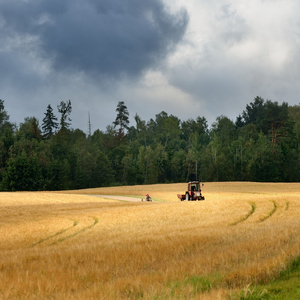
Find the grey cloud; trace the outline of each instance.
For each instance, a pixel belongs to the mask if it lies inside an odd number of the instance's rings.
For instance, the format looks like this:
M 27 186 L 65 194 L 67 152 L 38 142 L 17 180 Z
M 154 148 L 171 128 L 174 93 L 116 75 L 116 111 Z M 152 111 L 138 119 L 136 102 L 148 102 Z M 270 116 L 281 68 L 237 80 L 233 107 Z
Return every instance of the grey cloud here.
M 219 40 L 226 44 L 232 44 L 240 42 L 246 35 L 247 37 L 248 31 L 249 29 L 245 20 L 240 16 L 238 14 L 236 10 L 232 4 L 230 5 L 228 4 L 223 6 L 218 15 L 219 22 L 222 24 L 222 30 L 219 31 L 220 35 Z
M 291 104 L 295 103 L 300 89 L 296 83 L 299 78 L 299 45 L 297 41 L 299 37 L 299 23 L 297 22 L 298 2 L 292 1 L 295 5 L 293 12 L 288 10 L 282 13 L 282 18 L 278 20 L 279 26 L 275 28 L 271 26 L 276 23 L 276 17 L 269 17 L 270 23 L 264 21 L 263 16 L 269 16 L 271 7 L 264 7 L 266 14 L 261 13 L 262 5 L 253 5 L 249 16 L 245 8 L 231 2 L 227 5 L 219 5 L 217 11 L 213 5 L 209 10 L 211 14 L 207 25 L 211 34 L 202 39 L 195 47 L 188 48 L 190 56 L 186 56 L 169 69 L 168 77 L 170 84 L 184 91 L 197 102 L 202 104 L 202 108 L 213 117 L 223 114 L 233 119 L 245 109 L 246 104 L 253 100 L 257 95 L 275 101 L 287 101 Z M 198 22 L 203 26 L 198 28 L 200 37 L 203 29 L 205 35 L 205 24 Z M 259 13 L 256 20 L 256 9 Z M 281 14 L 277 10 L 277 16 Z
M 193 98 L 202 103 L 205 115 L 209 113 L 215 117 L 223 114 L 229 117 L 235 117 L 241 112 L 244 107 L 242 103 L 238 100 L 244 100 L 246 91 L 245 76 L 242 71 L 237 68 L 229 67 L 224 65 L 220 67 L 205 66 L 199 69 L 187 70 L 186 69 L 176 70 L 169 78 L 171 83 L 187 93 L 193 96 Z M 185 74 L 184 78 L 180 75 L 180 71 Z M 251 99 L 246 99 L 246 101 Z
M 156 67 L 167 55 L 182 38 L 188 25 L 188 16 L 186 11 L 182 10 L 173 15 L 168 12 L 160 0 L 117 0 L 113 1 L 97 0 L 56 0 L 34 1 L 5 0 L 0 2 L 0 17 L 3 21 L 1 30 L 11 35 L 30 35 L 36 38 L 34 46 L 40 57 L 51 61 L 54 70 L 63 71 L 82 71 L 92 76 L 108 78 L 118 78 L 122 76 L 136 77 L 149 68 Z M 25 51 L 20 46 L 19 55 Z

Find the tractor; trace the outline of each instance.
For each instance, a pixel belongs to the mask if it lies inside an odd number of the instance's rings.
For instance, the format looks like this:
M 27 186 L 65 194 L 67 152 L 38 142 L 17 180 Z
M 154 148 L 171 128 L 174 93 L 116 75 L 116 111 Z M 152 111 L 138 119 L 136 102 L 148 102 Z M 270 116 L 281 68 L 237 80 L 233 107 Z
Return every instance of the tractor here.
M 202 196 L 201 191 L 200 182 L 196 181 L 193 181 L 188 183 L 188 188 L 185 194 L 177 194 L 177 197 L 182 201 L 186 200 L 187 201 L 198 201 L 206 199 L 204 198 L 206 197 Z M 203 187 L 203 184 L 202 185 Z

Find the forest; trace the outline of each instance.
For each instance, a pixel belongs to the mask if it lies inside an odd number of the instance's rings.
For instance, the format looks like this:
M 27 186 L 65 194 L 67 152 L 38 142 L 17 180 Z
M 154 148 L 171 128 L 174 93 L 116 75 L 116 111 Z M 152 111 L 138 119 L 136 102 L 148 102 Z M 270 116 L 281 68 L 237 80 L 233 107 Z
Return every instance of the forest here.
M 247 181 L 270 182 L 300 182 L 300 105 L 290 106 L 286 102 L 280 103 L 256 97 L 233 121 L 223 115 L 218 117 L 210 127 L 205 117 L 201 116 L 182 121 L 177 117 L 162 110 L 147 122 L 135 113 L 135 124 L 130 124 L 128 110 L 124 102 L 120 101 L 116 108 L 116 115 L 111 125 L 106 126 L 106 131 L 96 130 L 92 133 L 90 122 L 88 133 L 71 127 L 72 104 L 70 100 L 61 102 L 57 105 L 58 117 L 54 112 L 52 106 L 48 105 L 41 123 L 34 117 L 27 117 L 18 126 L 9 121 L 9 115 L 5 108 L 4 100 L 0 100 L 0 191 L 25 191 L 77 189 L 108 186 L 183 182 L 192 180 L 209 181 Z

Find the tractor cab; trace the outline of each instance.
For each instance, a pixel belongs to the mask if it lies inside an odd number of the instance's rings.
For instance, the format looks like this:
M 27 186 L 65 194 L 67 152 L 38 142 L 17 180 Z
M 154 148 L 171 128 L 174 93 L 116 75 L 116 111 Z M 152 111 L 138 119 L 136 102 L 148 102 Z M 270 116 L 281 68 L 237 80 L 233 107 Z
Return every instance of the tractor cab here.
M 193 181 L 188 183 L 188 189 L 186 193 L 186 200 L 204 200 L 204 198 L 201 193 L 201 189 L 200 182 L 196 181 Z
M 199 191 L 199 192 L 201 191 L 200 187 L 200 183 L 197 181 L 192 181 L 194 182 L 189 182 L 188 185 L 188 191 L 194 192 Z

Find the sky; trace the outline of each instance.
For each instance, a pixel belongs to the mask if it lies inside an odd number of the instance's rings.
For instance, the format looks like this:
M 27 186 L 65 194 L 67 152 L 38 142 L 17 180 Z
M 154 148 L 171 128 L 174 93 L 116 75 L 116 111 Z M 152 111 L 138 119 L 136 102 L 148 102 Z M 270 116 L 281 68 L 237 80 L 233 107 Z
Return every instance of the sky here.
M 162 111 L 175 115 L 182 121 L 204 116 L 211 125 L 218 116 L 225 115 L 233 121 L 256 96 L 281 103 L 286 102 L 290 105 L 299 105 L 300 79 L 300 0 L 188 0 L 35 0 L 0 0 L 0 95 L 11 121 L 19 125 L 27 117 L 37 117 L 41 126 L 48 104 L 52 106 L 54 114 L 59 118 L 57 107 L 61 101 L 72 100 L 71 127 L 88 133 L 89 115 L 93 132 L 98 129 L 105 131 L 107 126 L 112 124 L 116 117 L 116 109 L 119 101 L 124 101 L 130 116 L 130 125 L 135 126 L 134 116 L 138 114 L 143 120 L 148 121 Z

